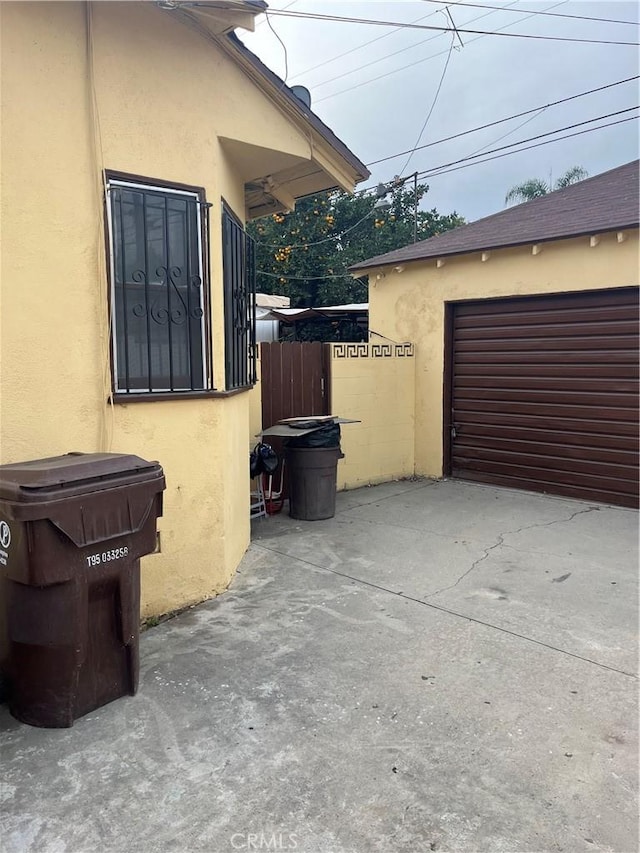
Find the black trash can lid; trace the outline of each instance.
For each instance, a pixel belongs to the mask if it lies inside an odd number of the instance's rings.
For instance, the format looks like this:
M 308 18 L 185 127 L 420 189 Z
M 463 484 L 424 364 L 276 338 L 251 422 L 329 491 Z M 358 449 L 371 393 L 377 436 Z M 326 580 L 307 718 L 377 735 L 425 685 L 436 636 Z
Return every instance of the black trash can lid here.
M 131 483 L 142 482 L 164 476 L 159 462 L 150 462 L 132 454 L 106 453 L 85 453 L 73 452 L 65 455 L 9 464 L 0 466 L 0 499 L 20 503 L 54 499 L 97 491 Z

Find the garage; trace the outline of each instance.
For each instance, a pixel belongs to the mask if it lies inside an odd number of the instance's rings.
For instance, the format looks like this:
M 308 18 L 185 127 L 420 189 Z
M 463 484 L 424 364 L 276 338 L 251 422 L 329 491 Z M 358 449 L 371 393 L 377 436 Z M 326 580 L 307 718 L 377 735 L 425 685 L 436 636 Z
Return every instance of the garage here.
M 447 304 L 449 336 L 445 368 L 445 460 L 452 477 L 631 507 L 638 507 L 638 287 L 551 295 L 451 303 Z
M 396 342 L 411 342 L 415 348 L 415 474 L 435 478 L 444 476 L 630 507 L 638 507 L 638 302 L 640 235 L 640 161 L 634 160 L 586 180 L 357 264 L 350 271 L 369 275 L 369 333 Z

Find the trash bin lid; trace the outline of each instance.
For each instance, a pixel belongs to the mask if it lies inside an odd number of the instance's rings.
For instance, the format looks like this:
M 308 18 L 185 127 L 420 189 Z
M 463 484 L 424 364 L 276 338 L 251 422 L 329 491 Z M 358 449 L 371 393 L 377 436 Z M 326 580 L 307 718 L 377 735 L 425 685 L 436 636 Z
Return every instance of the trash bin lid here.
M 86 453 L 72 452 L 65 455 L 8 464 L 0 466 L 0 499 L 20 503 L 26 503 L 47 500 L 54 500 L 150 480 L 164 476 L 159 462 L 149 462 L 135 455 L 114 453 Z

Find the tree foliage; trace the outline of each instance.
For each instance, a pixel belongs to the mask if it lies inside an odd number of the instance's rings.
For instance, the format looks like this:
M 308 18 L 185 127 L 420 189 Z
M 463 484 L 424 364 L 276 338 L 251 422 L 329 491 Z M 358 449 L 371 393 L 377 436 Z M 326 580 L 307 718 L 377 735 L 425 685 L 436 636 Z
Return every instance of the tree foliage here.
M 563 189 L 588 177 L 588 172 L 581 166 L 573 166 L 552 184 L 539 178 L 532 178 L 527 180 L 520 184 L 516 185 L 509 190 L 505 198 L 505 205 L 514 202 L 525 202 L 545 195 L 556 190 Z
M 582 166 L 573 166 L 556 181 L 554 185 L 554 189 L 563 189 L 588 177 L 588 172 Z
M 366 278 L 356 280 L 346 271 L 352 264 L 412 243 L 414 235 L 414 188 L 399 187 L 389 194 L 390 209 L 384 212 L 374 210 L 376 195 L 365 194 L 351 195 L 335 192 L 327 192 L 301 199 L 292 213 L 267 216 L 250 224 L 248 230 L 257 243 L 257 288 L 259 292 L 280 294 L 290 297 L 292 307 L 314 307 L 367 301 L 367 287 Z M 464 220 L 456 214 L 441 215 L 435 210 L 417 210 L 417 239 L 422 240 L 462 224 Z M 427 185 L 418 185 L 418 204 L 428 191 Z

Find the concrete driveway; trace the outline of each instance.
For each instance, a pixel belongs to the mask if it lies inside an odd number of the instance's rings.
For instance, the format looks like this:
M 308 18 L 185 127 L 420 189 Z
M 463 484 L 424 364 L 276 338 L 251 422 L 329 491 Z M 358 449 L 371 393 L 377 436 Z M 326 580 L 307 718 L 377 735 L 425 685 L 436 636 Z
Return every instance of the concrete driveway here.
M 296 850 L 300 853 L 471 851 L 637 851 L 637 515 L 632 511 L 461 483 L 398 482 L 338 495 L 337 517 L 327 522 L 297 522 L 283 516 L 255 523 L 253 544 L 229 592 L 143 634 L 141 692 L 87 715 L 70 730 L 47 731 L 22 726 L 1 709 L 4 827 L 2 853 L 91 853 L 95 852 Z

